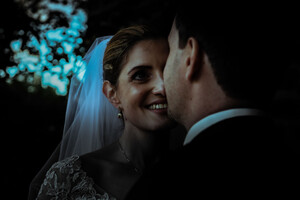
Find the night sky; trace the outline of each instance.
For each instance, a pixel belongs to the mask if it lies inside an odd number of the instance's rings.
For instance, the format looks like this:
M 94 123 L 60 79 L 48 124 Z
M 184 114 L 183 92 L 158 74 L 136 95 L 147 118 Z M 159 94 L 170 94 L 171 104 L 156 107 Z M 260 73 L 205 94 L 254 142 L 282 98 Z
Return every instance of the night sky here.
M 12 41 L 22 39 L 21 50 L 29 49 L 30 54 L 39 54 L 34 48 L 26 46 L 32 37 L 39 38 L 39 25 L 44 25 L 54 29 L 61 27 L 69 27 L 68 20 L 65 13 L 57 11 L 48 13 L 47 18 L 40 18 L 34 19 L 31 15 L 47 8 L 39 6 L 41 2 L 53 2 L 67 5 L 73 2 L 74 9 L 82 9 L 86 14 L 87 20 L 84 24 L 85 28 L 82 28 L 79 36 L 74 36 L 73 39 L 82 39 L 79 45 L 71 52 L 77 56 L 84 56 L 84 54 L 95 38 L 107 35 L 112 35 L 121 28 L 135 24 L 145 24 L 154 25 L 167 33 L 170 29 L 173 17 L 172 0 L 145 0 L 141 1 L 135 0 L 128 1 L 124 0 L 51 0 L 1 0 L 0 5 L 0 83 L 1 137 L 2 173 L 4 189 L 1 195 L 14 199 L 26 199 L 30 182 L 34 176 L 44 164 L 60 141 L 62 135 L 67 101 L 67 95 L 58 95 L 52 87 L 45 88 L 40 85 L 42 80 L 32 72 L 21 72 L 11 79 L 6 71 L 7 67 L 16 66 L 20 64 L 13 59 L 15 53 L 11 48 Z M 278 119 L 278 123 L 283 123 L 290 133 L 286 137 L 291 147 L 300 153 L 300 122 L 300 62 L 299 38 L 295 36 L 295 44 L 299 44 L 295 49 L 293 64 L 289 66 L 287 73 L 282 74 L 282 84 L 272 104 L 274 116 Z M 55 59 L 64 59 L 68 61 L 67 55 L 58 53 L 59 51 L 54 51 L 52 58 L 46 56 L 48 64 L 53 64 Z M 64 77 L 70 79 L 70 73 Z M 52 48 L 57 50 L 57 46 Z

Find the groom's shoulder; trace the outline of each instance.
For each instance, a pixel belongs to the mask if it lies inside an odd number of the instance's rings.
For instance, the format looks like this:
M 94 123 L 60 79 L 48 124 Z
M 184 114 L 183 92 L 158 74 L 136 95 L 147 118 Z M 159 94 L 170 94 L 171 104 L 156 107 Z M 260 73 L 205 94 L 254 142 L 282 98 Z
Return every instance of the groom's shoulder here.
M 232 195 L 239 191 L 249 193 L 249 189 L 253 183 L 263 188 L 264 184 L 271 185 L 277 188 L 276 184 L 282 186 L 279 177 L 283 171 L 278 167 L 282 159 L 277 155 L 278 151 L 271 149 L 277 147 L 273 145 L 273 136 L 274 132 L 270 131 L 276 127 L 270 118 L 249 117 L 251 118 L 238 118 L 234 120 L 230 120 L 222 124 L 214 125 L 211 129 L 199 134 L 192 142 L 172 152 L 156 166 L 142 177 L 130 194 L 137 198 L 128 198 L 131 199 L 187 199 L 197 197 L 204 197 L 208 194 L 216 194 L 215 192 Z M 273 174 L 276 170 L 279 178 L 274 180 Z M 275 156 L 277 160 L 271 160 Z M 258 191 L 251 192 L 258 194 Z M 270 132 L 261 132 L 261 130 Z M 235 191 L 231 190 L 235 187 Z

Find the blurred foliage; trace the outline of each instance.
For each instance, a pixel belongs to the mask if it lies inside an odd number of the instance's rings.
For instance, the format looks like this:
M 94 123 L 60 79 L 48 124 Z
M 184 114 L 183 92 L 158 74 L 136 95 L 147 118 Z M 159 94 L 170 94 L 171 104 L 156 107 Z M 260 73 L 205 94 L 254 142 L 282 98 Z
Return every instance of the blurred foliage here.
M 4 77 L 7 83 L 12 87 L 15 81 L 23 82 L 28 91 L 32 93 L 36 92 L 41 89 L 40 86 L 44 88 L 50 87 L 54 88 L 57 95 L 66 95 L 70 77 L 81 66 L 82 57 L 95 38 L 106 35 L 111 35 L 121 28 L 134 24 L 146 24 L 155 26 L 163 31 L 168 31 L 170 27 L 174 12 L 171 6 L 171 1 L 139 1 L 113 0 L 109 1 L 85 0 L 16 0 L 5 6 L 16 10 L 20 15 L 16 15 L 11 13 L 6 17 L 13 18 L 14 26 L 9 23 L 0 26 L 0 37 L 4 42 L 1 47 L 3 56 L 5 61 L 1 63 L 0 72 L 0 78 Z

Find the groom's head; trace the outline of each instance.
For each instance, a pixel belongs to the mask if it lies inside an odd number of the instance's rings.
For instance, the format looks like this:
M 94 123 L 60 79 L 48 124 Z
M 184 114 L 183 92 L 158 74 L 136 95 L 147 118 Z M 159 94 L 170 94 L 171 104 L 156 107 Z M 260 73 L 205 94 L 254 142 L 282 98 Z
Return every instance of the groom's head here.
M 191 123 L 195 122 L 196 115 L 201 118 L 213 112 L 232 107 L 248 105 L 260 106 L 268 102 L 273 94 L 277 82 L 280 80 L 278 75 L 279 69 L 284 69 L 287 65 L 282 47 L 281 38 L 278 34 L 282 28 L 278 22 L 274 23 L 274 16 L 264 10 L 254 10 L 248 11 L 249 8 L 241 9 L 225 8 L 221 6 L 200 4 L 199 6 L 194 6 L 190 4 L 180 6 L 169 35 L 169 40 L 170 52 L 164 72 L 165 84 L 169 107 L 170 115 L 180 122 L 188 120 L 188 118 L 194 118 Z

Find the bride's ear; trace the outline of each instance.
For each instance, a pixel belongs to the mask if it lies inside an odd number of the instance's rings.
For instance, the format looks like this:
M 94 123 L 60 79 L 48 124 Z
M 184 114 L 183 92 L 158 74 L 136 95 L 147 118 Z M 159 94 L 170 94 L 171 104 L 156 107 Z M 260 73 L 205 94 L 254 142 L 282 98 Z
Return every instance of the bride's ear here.
M 102 90 L 107 99 L 111 102 L 110 103 L 114 105 L 114 107 L 119 108 L 120 106 L 120 101 L 117 96 L 117 93 L 115 88 L 110 82 L 106 80 L 106 81 L 103 82 L 103 86 Z

